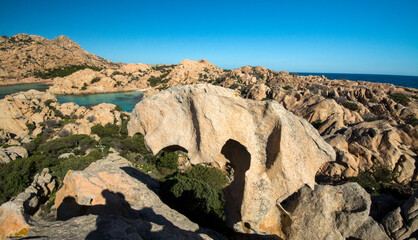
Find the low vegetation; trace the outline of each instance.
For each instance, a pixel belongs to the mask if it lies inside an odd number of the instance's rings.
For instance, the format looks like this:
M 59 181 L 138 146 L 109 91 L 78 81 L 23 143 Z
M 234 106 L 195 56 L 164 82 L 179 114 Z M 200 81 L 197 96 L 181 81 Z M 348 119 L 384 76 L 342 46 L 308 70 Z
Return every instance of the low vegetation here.
M 352 111 L 357 111 L 359 110 L 359 106 L 355 103 L 347 101 L 348 102 L 344 102 L 343 105 L 346 108 Z
M 401 104 L 405 106 L 407 106 L 411 101 L 409 97 L 404 94 L 400 93 L 395 93 L 388 96 L 390 97 L 390 98 L 396 102 Z
M 43 71 L 39 71 L 34 73 L 34 77 L 36 77 L 44 79 L 48 79 L 58 77 L 64 77 L 72 74 L 80 70 L 86 69 L 87 68 L 91 69 L 95 71 L 100 71 L 101 69 L 97 67 L 93 66 L 83 65 L 69 65 L 71 66 L 60 67 L 52 69 L 48 69 Z

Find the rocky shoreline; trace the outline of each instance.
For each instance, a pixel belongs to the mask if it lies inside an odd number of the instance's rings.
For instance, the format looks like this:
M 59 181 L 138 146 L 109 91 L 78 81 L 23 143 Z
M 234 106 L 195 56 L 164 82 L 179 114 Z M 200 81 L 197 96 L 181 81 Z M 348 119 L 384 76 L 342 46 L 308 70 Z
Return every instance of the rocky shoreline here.
M 205 60 L 184 60 L 177 65 L 148 65 L 144 64 L 102 65 L 100 69 L 85 67 L 65 76 L 53 77 L 53 84 L 46 93 L 33 90 L 12 94 L 0 100 L 0 141 L 0 175 L 1 199 L 4 203 L 0 208 L 0 237 L 31 237 L 69 239 L 79 238 L 176 239 L 404 239 L 417 237 L 418 227 L 418 172 L 416 167 L 418 146 L 418 90 L 385 84 L 331 79 L 321 76 L 300 76 L 286 72 L 276 72 L 263 67 L 247 66 L 231 70 L 222 69 Z M 123 112 L 119 106 L 104 103 L 88 108 L 72 103 L 58 103 L 54 94 L 87 94 L 134 90 L 148 89 L 132 113 Z M 2 38 L 3 43 L 29 47 L 36 37 L 20 35 L 14 40 Z M 68 44 L 78 49 L 71 40 L 60 38 L 52 44 Z

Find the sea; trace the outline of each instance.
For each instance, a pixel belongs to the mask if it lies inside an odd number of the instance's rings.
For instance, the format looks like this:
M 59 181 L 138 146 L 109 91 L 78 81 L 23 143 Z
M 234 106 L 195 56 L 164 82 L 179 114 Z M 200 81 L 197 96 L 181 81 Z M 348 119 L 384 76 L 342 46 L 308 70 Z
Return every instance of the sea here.
M 110 103 L 121 106 L 124 111 L 131 112 L 135 106 L 143 97 L 143 92 L 124 92 L 120 93 L 93 94 L 79 95 L 58 95 L 57 100 L 62 103 L 67 102 L 73 102 L 81 106 L 86 106 L 88 107 L 96 105 L 100 103 Z M 385 83 L 389 83 L 397 86 L 414 88 L 418 88 L 418 76 L 389 75 L 367 74 L 358 74 L 336 73 L 315 73 L 301 72 L 297 74 L 304 76 L 311 75 L 323 75 L 328 78 L 333 79 L 345 79 L 355 81 L 359 80 L 363 81 Z M 14 93 L 31 89 L 35 89 L 39 91 L 46 91 L 49 85 L 45 84 L 19 84 L 21 85 L 0 86 L 0 99 L 3 99 L 7 95 Z

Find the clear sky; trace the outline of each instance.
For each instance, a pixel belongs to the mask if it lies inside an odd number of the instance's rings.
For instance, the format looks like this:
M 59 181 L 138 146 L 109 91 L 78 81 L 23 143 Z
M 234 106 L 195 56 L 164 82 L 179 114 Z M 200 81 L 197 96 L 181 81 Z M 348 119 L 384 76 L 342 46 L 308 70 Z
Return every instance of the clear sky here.
M 56 0 L 52 1 L 18 0 L 0 0 L 0 35 L 12 36 L 18 33 L 36 34 L 50 39 L 64 34 L 81 45 L 85 50 L 115 62 L 160 64 L 176 64 L 186 58 L 194 60 L 205 59 L 223 68 L 234 68 L 247 65 L 261 65 L 278 71 L 303 72 L 370 73 L 387 74 L 418 75 L 418 0 L 348 0 L 267 1 L 263 0 L 253 1 L 195 1 L 152 0 L 140 1 L 100 1 Z

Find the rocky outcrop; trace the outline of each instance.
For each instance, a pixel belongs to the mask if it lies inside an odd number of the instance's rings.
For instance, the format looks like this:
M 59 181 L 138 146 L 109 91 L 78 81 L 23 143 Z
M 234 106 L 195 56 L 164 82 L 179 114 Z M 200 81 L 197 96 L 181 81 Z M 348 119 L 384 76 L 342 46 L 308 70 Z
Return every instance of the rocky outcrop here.
M 18 158 L 24 158 L 28 156 L 28 152 L 24 147 L 18 146 L 11 146 L 13 147 L 4 148 L 0 148 L 0 163 L 8 163 L 17 159 Z
M 0 238 L 2 239 L 7 236 L 15 236 L 17 237 L 26 236 L 30 228 L 29 220 L 31 215 L 32 215 L 39 209 L 40 205 L 46 201 L 51 193 L 55 190 L 58 185 L 57 180 L 50 174 L 48 169 L 44 169 L 41 173 L 36 174 L 33 181 L 29 187 L 25 189 L 25 191 L 19 194 L 14 200 L 4 203 L 0 208 Z
M 104 70 L 100 72 L 89 69 L 85 69 L 76 72 L 68 76 L 61 78 L 59 77 L 54 79 L 54 83 L 47 91 L 54 94 L 90 94 L 112 92 L 134 91 L 148 88 L 147 77 L 142 77 L 140 78 L 135 75 L 123 73 L 118 70 Z
M 57 210 L 57 220 L 68 220 L 68 221 L 49 224 L 48 231 L 36 228 L 28 234 L 41 234 L 54 237 L 57 232 L 64 238 L 70 237 L 69 232 L 57 230 L 61 227 L 71 226 L 75 223 L 84 225 L 83 229 L 77 234 L 93 236 L 116 236 L 121 233 L 130 238 L 139 236 L 144 239 L 161 239 L 171 233 L 179 239 L 210 239 L 204 234 L 200 235 L 197 231 L 199 227 L 181 214 L 165 205 L 153 191 L 157 191 L 159 186 L 157 182 L 146 175 L 131 167 L 129 161 L 116 154 L 111 154 L 107 158 L 93 163 L 83 171 L 69 171 L 63 180 L 63 187 L 56 193 L 55 206 Z M 98 215 L 94 216 L 78 217 L 89 214 Z
M 367 192 L 356 183 L 349 183 L 337 186 L 323 185 L 317 185 L 314 190 L 304 186 L 296 195 L 293 199 L 288 200 L 284 205 L 287 210 L 287 217 L 289 222 L 284 229 L 287 239 L 347 239 L 350 237 L 356 237 L 362 239 L 389 239 L 382 228 L 369 216 L 371 202 L 370 197 Z
M 402 205 L 391 212 L 385 217 L 383 218 L 382 223 L 387 234 L 393 239 L 399 240 L 408 239 L 412 237 L 417 238 L 418 236 L 418 191 L 413 196 L 403 203 Z
M 406 183 L 418 180 L 415 171 L 415 163 L 417 156 L 415 149 L 417 149 L 418 139 L 417 129 L 409 125 L 403 126 L 393 126 L 386 121 L 380 120 L 381 121 L 364 122 L 356 124 L 333 135 L 326 136 L 326 140 L 337 149 L 337 161 L 329 166 L 326 171 L 329 176 L 340 176 L 347 177 L 356 175 L 361 171 L 366 171 L 380 166 L 384 166 L 397 173 L 396 178 L 399 183 Z
M 225 189 L 227 222 L 237 230 L 242 232 L 273 233 L 280 230 L 278 221 L 280 213 L 275 206 L 306 184 L 313 188 L 315 184 L 314 176 L 322 164 L 335 159 L 335 151 L 318 134 L 316 130 L 306 121 L 290 113 L 275 101 L 255 101 L 242 99 L 232 90 L 210 85 L 188 85 L 175 87 L 151 96 L 138 103 L 133 111 L 128 127 L 129 134 L 142 133 L 145 137 L 145 143 L 154 154 L 165 148 L 186 150 L 192 164 L 205 163 L 233 172 L 233 182 Z
M 6 96 L 5 98 L 0 100 L 0 112 L 2 113 L 0 117 L 0 128 L 15 135 L 21 136 L 29 134 L 29 130 L 26 124 L 31 123 L 39 124 L 39 123 L 43 122 L 51 116 L 48 108 L 44 108 L 45 102 L 49 100 L 56 101 L 55 96 L 45 93 L 34 90 L 28 90 L 30 91 L 17 93 L 10 95 Z
M 99 57 L 84 50 L 76 43 L 69 38 L 64 36 L 60 36 L 51 40 L 36 35 L 18 34 L 12 37 L 0 36 L 0 62 L 2 63 L 0 67 L 0 85 L 22 83 L 42 81 L 44 79 L 37 77 L 42 74 L 49 71 L 72 66 L 89 66 L 101 68 L 114 66 L 114 64 L 107 60 Z

